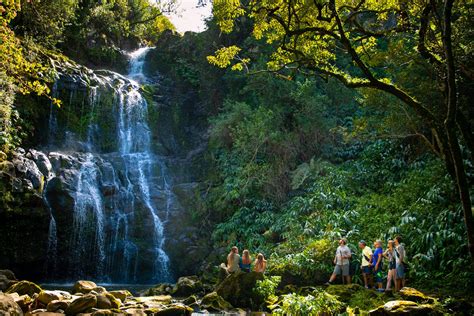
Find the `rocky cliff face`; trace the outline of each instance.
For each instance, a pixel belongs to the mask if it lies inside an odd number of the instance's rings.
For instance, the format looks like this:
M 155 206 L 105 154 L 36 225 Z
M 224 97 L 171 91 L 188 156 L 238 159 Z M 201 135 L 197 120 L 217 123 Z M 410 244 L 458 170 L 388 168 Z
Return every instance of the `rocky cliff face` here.
M 173 94 L 173 83 L 165 80 L 154 70 L 148 71 L 150 78 L 142 77 L 142 70 L 133 69 L 134 63 L 129 73 L 146 86 L 141 87 L 132 80 L 111 72 L 103 71 L 81 71 L 64 74 L 54 87 L 55 96 L 63 100 L 62 108 L 50 107 L 40 119 L 42 127 L 35 147 L 39 149 L 18 150 L 9 161 L 0 162 L 0 182 L 2 197 L 0 240 L 1 244 L 0 266 L 10 268 L 23 278 L 62 280 L 84 277 L 105 281 L 147 283 L 172 280 L 176 276 L 193 273 L 205 252 L 206 242 L 198 228 L 193 226 L 193 214 L 201 205 L 202 186 L 199 181 L 205 169 L 204 151 L 206 147 L 206 122 L 191 99 Z M 145 67 L 143 58 L 139 62 L 138 67 Z

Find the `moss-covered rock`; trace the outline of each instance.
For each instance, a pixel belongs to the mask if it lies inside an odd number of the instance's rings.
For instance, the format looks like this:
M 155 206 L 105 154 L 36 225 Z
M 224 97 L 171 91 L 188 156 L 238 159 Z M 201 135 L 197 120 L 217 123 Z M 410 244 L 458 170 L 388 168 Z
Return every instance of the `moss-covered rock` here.
M 72 291 L 74 293 L 81 293 L 86 294 L 97 288 L 97 286 L 95 282 L 84 280 L 78 280 L 74 285 Z
M 426 303 L 431 304 L 436 302 L 436 298 L 430 297 L 419 291 L 413 288 L 407 287 L 405 287 L 400 290 L 399 294 L 404 300 L 413 301 L 419 303 Z
M 33 294 L 39 293 L 43 290 L 38 285 L 32 282 L 24 280 L 14 284 L 5 292 L 8 293 L 17 293 L 20 295 L 24 295 L 26 294 L 30 296 L 33 296 Z
M 433 315 L 443 315 L 444 313 L 442 309 L 439 305 L 433 304 L 419 304 L 415 302 L 411 301 L 401 300 L 397 300 L 388 302 L 376 309 L 370 311 L 369 315 L 375 316 L 396 315 L 408 315 L 412 316 Z
M 186 276 L 184 277 L 180 277 L 177 282 L 173 289 L 172 294 L 175 296 L 181 297 L 185 297 L 194 294 L 196 294 L 202 291 L 203 287 L 199 277 L 195 276 Z
M 159 316 L 184 316 L 191 315 L 193 311 L 193 309 L 185 305 L 181 304 L 175 304 L 168 306 L 161 310 L 155 313 L 154 315 Z
M 232 274 L 221 282 L 215 291 L 226 300 L 230 302 L 233 306 L 246 307 L 260 306 L 263 303 L 262 298 L 253 291 L 257 281 L 265 279 L 262 273 L 252 272 L 248 273 L 242 272 L 237 272 Z
M 216 312 L 227 311 L 233 308 L 233 306 L 219 295 L 215 292 L 213 292 L 206 295 L 202 298 L 201 304 L 201 308 L 210 312 Z
M 63 310 L 64 311 L 68 308 L 69 304 L 69 302 L 67 301 L 57 300 L 53 300 L 48 303 L 47 308 L 46 308 L 48 312 L 54 312 L 59 310 Z
M 68 307 L 65 312 L 65 313 L 69 315 L 73 315 L 84 312 L 96 306 L 97 302 L 97 297 L 94 295 L 90 294 L 86 294 L 74 300 Z
M 132 297 L 132 294 L 127 290 L 117 290 L 113 291 L 109 291 L 108 293 L 112 295 L 116 298 L 122 301 L 124 303 L 127 298 L 128 297 Z
M 364 291 L 368 293 L 373 291 L 368 290 L 361 286 L 357 284 L 352 284 L 348 285 L 330 285 L 326 290 L 327 293 L 334 295 L 338 297 L 340 301 L 345 302 L 349 302 L 352 296 L 358 292 L 360 291 Z

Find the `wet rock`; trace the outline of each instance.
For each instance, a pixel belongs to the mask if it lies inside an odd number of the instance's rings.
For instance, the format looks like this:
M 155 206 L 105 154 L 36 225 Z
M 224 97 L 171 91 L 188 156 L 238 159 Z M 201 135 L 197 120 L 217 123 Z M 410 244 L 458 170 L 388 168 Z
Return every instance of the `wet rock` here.
M 172 299 L 172 297 L 168 295 L 161 295 L 157 296 L 139 297 L 135 298 L 137 303 L 141 303 L 147 306 L 148 307 L 152 307 L 156 306 L 167 305 L 171 303 Z
M 122 301 L 116 298 L 111 294 L 110 293 L 106 293 L 102 295 L 104 295 L 110 300 L 111 304 L 111 308 L 113 308 L 117 309 L 121 307 L 122 303 Z
M 197 303 L 197 300 L 196 296 L 192 295 L 190 296 L 184 300 L 183 299 L 183 304 L 190 306 L 191 305 Z
M 37 316 L 57 316 L 64 315 L 63 313 L 57 312 L 51 312 L 45 311 L 42 309 L 40 309 L 26 314 L 26 316 L 32 315 Z
M 95 282 L 84 280 L 79 280 L 74 284 L 73 289 L 72 288 L 73 293 L 81 293 L 86 294 L 92 291 L 97 288 L 97 286 Z
M 217 287 L 216 292 L 226 300 L 232 304 L 233 306 L 246 307 L 258 306 L 263 303 L 260 296 L 256 295 L 253 290 L 258 280 L 263 280 L 263 274 L 255 272 L 246 273 L 244 272 L 237 272 L 232 274 L 222 281 Z
M 52 176 L 52 166 L 50 161 L 46 154 L 42 152 L 35 150 L 31 149 L 29 152 L 31 158 L 36 164 L 41 173 L 43 174 L 46 179 L 50 179 Z
M 201 308 L 207 310 L 211 312 L 216 312 L 227 311 L 233 308 L 232 305 L 215 292 L 213 292 L 206 295 L 202 298 L 201 304 Z
M 36 300 L 45 305 L 48 305 L 51 301 L 55 300 L 59 300 L 70 299 L 71 295 L 67 292 L 63 291 L 56 291 L 44 290 L 39 293 L 39 294 Z
M 15 316 L 22 316 L 23 312 L 21 308 L 11 297 L 0 292 L 0 314 L 4 315 Z
M 190 315 L 193 313 L 193 309 L 189 307 L 182 304 L 177 303 L 166 307 L 163 309 L 158 311 L 153 315 L 160 316 L 185 316 Z
M 97 310 L 99 311 L 95 311 L 90 315 L 97 316 L 103 316 L 112 315 L 116 315 L 118 314 L 111 310 Z
M 39 286 L 32 282 L 28 281 L 21 281 L 19 282 L 14 284 L 9 288 L 8 289 L 6 293 L 18 293 L 19 295 L 23 295 L 28 294 L 26 295 L 32 296 L 36 293 L 40 293 L 42 290 Z
M 47 311 L 50 312 L 55 312 L 59 310 L 65 310 L 68 308 L 69 304 L 69 302 L 60 300 L 52 300 L 54 301 L 50 301 L 47 306 Z
M 10 294 L 6 294 L 9 296 L 19 305 L 23 312 L 24 312 L 28 311 L 30 307 L 33 302 L 32 298 L 28 295 L 27 294 L 23 295 L 20 296 L 18 293 L 12 293 Z
M 159 284 L 159 285 L 153 288 L 151 288 L 143 292 L 143 295 L 148 296 L 163 295 L 167 295 L 172 293 L 173 289 L 173 285 L 172 285 L 168 283 L 162 283 L 164 284 Z
M 96 295 L 97 301 L 96 307 L 100 309 L 108 309 L 112 308 L 112 304 L 110 300 L 107 296 L 103 295 L 98 295 L 97 297 Z
M 44 182 L 44 175 L 40 171 L 34 161 L 21 156 L 16 156 L 12 162 L 14 164 L 17 171 L 18 172 L 26 177 L 26 179 L 30 180 L 34 189 L 42 189 Z
M 84 312 L 96 306 L 97 302 L 97 297 L 91 294 L 87 294 L 78 298 L 73 301 L 72 302 L 65 311 L 66 314 L 73 315 L 83 312 Z
M 401 289 L 399 293 L 400 295 L 404 300 L 411 301 L 419 303 L 426 303 L 430 304 L 435 303 L 436 299 L 432 298 L 413 288 L 407 287 L 405 287 Z
M 132 294 L 127 290 L 117 290 L 113 291 L 109 291 L 108 293 L 114 296 L 115 298 L 120 299 L 124 303 L 127 298 L 128 297 L 132 297 Z
M 375 316 L 396 315 L 408 315 L 412 316 L 433 315 L 443 315 L 443 312 L 439 308 L 439 307 L 433 304 L 419 304 L 415 302 L 411 301 L 401 300 L 396 300 L 394 301 L 390 301 L 376 309 L 369 312 L 369 315 Z
M 201 292 L 203 288 L 202 284 L 198 276 L 186 276 L 184 277 L 180 277 L 177 282 L 173 289 L 172 294 L 179 297 L 184 297 Z
M 93 291 L 98 294 L 102 294 L 107 292 L 106 288 L 101 286 L 99 286 L 95 287 L 92 291 Z
M 145 314 L 144 310 L 136 308 L 129 308 L 131 309 L 127 309 L 123 311 L 125 314 L 126 315 L 146 315 L 146 312 Z

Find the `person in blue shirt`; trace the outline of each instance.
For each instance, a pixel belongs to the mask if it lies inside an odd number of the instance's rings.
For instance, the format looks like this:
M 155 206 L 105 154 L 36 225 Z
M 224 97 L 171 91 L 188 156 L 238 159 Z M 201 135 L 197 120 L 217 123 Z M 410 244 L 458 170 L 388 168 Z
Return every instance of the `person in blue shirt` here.
M 245 250 L 242 252 L 242 256 L 239 263 L 240 269 L 245 272 L 250 272 L 251 270 L 251 260 L 250 255 L 248 250 Z
M 372 264 L 375 282 L 377 283 L 377 291 L 381 292 L 385 291 L 383 289 L 383 275 L 382 271 L 383 259 L 383 254 L 382 243 L 379 239 L 374 243 L 375 249 L 372 259 Z

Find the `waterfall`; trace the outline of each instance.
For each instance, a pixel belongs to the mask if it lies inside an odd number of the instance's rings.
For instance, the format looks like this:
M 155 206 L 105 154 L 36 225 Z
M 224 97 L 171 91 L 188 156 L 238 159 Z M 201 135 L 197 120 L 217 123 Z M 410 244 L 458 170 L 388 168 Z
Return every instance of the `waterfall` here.
M 169 265 L 170 260 L 165 250 L 165 225 L 175 200 L 165 159 L 152 151 L 152 135 L 148 122 L 148 104 L 141 92 L 141 84 L 148 82 L 143 70 L 146 55 L 150 48 L 142 48 L 130 54 L 129 72 L 127 76 L 107 71 L 93 72 L 93 79 L 85 85 L 83 78 L 71 78 L 72 83 L 67 86 L 70 107 L 82 90 L 87 95 L 79 102 L 80 118 L 86 128 L 79 131 L 68 131 L 67 124 L 75 118 L 65 114 L 58 122 L 56 110 L 51 110 L 49 121 L 49 147 L 59 151 L 55 157 L 67 157 L 69 163 L 57 172 L 56 177 L 71 185 L 68 189 L 73 200 L 71 226 L 68 230 L 69 238 L 65 247 L 62 240 L 56 238 L 56 233 L 66 229 L 58 226 L 51 207 L 50 236 L 48 251 L 48 269 L 53 269 L 52 256 L 61 251 L 67 253 L 61 259 L 67 270 L 68 279 L 91 278 L 98 281 L 131 283 L 136 282 L 172 282 L 173 278 Z M 115 138 L 104 140 L 103 127 L 99 126 L 98 117 L 103 120 L 105 115 L 108 131 L 115 131 Z M 107 98 L 106 94 L 113 94 L 112 112 L 104 114 L 103 107 Z M 55 137 L 60 124 L 66 124 L 65 138 L 62 143 Z M 46 199 L 57 199 L 57 193 L 51 192 Z M 64 180 L 73 177 L 73 182 Z

